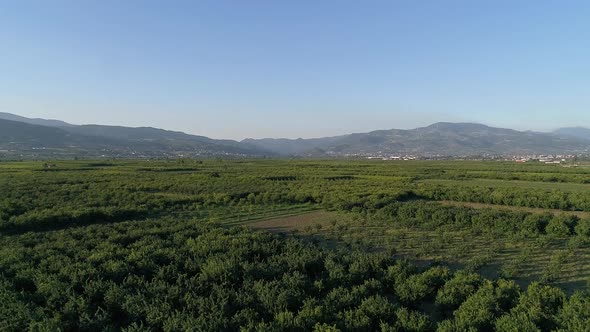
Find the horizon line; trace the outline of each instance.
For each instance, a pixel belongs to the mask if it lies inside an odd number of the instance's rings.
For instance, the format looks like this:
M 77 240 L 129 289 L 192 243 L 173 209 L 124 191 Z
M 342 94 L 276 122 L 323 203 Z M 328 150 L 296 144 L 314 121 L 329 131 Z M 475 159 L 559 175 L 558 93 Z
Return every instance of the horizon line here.
M 169 129 L 147 125 L 138 126 L 118 124 L 90 123 L 74 123 L 64 120 L 54 118 L 28 117 L 14 113 L 4 112 L 0 112 L 2 114 L 14 116 L 30 120 L 36 120 L 62 122 L 67 125 L 78 126 L 101 126 L 116 127 L 138 129 L 145 128 L 161 130 L 181 133 L 193 136 L 199 136 L 217 140 L 228 140 L 240 142 L 247 140 L 308 140 L 347 136 L 358 134 L 364 134 L 381 131 L 401 130 L 408 131 L 416 130 L 430 127 L 439 124 L 462 124 L 481 125 L 489 128 L 513 130 L 520 132 L 529 132 L 550 134 L 562 129 L 590 129 L 590 128 L 582 126 L 563 126 L 548 130 L 533 130 L 531 129 L 521 130 L 513 128 L 487 124 L 482 122 L 466 121 L 453 122 L 449 121 L 438 121 L 424 126 L 409 128 L 393 128 L 375 129 L 367 131 L 359 131 L 333 135 L 306 137 L 246 137 L 241 139 L 213 137 L 181 130 L 177 129 Z M 5 120 L 22 122 L 17 120 L 3 119 Z

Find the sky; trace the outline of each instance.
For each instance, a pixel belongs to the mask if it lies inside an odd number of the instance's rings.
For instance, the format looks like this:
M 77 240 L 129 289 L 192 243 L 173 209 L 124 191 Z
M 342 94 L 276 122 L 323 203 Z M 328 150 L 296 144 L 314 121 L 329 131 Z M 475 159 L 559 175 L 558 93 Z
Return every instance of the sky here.
M 104 124 L 159 127 L 217 138 L 318 137 L 391 128 L 414 128 L 440 121 L 475 122 L 521 130 L 550 130 L 563 126 L 590 126 L 590 1 L 478 1 L 430 0 L 387 1 L 307 0 L 288 1 L 160 0 L 51 0 L 0 0 L 0 111 L 25 116 L 58 119 L 77 124 Z

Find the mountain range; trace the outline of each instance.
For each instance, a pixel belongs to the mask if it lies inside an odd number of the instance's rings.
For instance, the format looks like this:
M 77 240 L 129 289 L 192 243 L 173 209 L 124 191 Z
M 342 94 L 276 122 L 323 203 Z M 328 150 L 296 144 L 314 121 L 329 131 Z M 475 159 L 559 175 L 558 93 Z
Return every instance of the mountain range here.
M 378 154 L 385 155 L 449 156 L 502 155 L 529 154 L 577 154 L 586 152 L 590 147 L 590 130 L 586 129 L 587 135 L 582 135 L 583 130 L 579 128 L 575 130 L 564 128 L 552 133 L 545 133 L 489 127 L 485 125 L 472 123 L 453 123 L 441 122 L 425 127 L 408 130 L 393 129 L 389 130 L 380 130 L 367 133 L 359 133 L 341 136 L 306 140 L 264 139 L 243 141 L 254 146 L 280 154 L 285 152 L 298 155 L 312 155 L 317 153 L 352 156 L 356 155 L 365 156 Z
M 590 128 L 562 128 L 549 133 L 496 128 L 474 123 L 454 123 L 442 122 L 425 127 L 408 130 L 395 129 L 311 139 L 246 139 L 242 141 L 212 139 L 207 137 L 148 127 L 135 128 L 118 126 L 92 125 L 75 125 L 59 120 L 31 119 L 8 113 L 0 113 L 0 157 L 33 159 L 38 158 L 109 157 L 132 158 L 219 157 L 236 158 L 240 157 L 287 156 L 320 157 L 352 157 L 410 155 L 429 157 L 534 154 L 587 154 L 590 150 Z
M 24 158 L 111 157 L 129 158 L 133 157 L 152 158 L 177 157 L 181 156 L 194 157 L 198 156 L 207 157 L 260 157 L 271 153 L 249 145 L 230 140 L 216 140 L 201 136 L 191 135 L 180 132 L 147 127 L 134 128 L 117 126 L 91 125 L 74 125 L 56 120 L 30 119 L 7 113 L 0 113 L 0 154 Z

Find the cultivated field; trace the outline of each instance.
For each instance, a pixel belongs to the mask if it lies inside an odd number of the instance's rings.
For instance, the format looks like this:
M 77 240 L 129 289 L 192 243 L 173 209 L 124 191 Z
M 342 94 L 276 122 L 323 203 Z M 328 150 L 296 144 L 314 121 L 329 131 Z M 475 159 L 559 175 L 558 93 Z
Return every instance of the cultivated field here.
M 405 310 L 426 330 L 453 331 L 472 325 L 460 320 L 461 303 L 476 293 L 476 287 L 450 307 L 437 302 L 444 285 L 455 274 L 470 273 L 484 280 L 510 281 L 524 289 L 549 285 L 569 296 L 588 289 L 590 270 L 590 169 L 530 163 L 522 165 L 502 162 L 420 162 L 277 160 L 242 160 L 108 161 L 0 162 L 0 283 L 4 292 L 3 317 L 22 317 L 5 326 L 9 330 L 31 327 L 17 322 L 35 322 L 50 329 L 67 321 L 70 330 L 89 329 L 102 319 L 116 330 L 144 324 L 158 331 L 184 320 L 206 316 L 193 312 L 172 324 L 169 316 L 138 309 L 131 295 L 140 284 L 157 293 L 156 281 L 178 289 L 178 294 L 193 289 L 200 302 L 211 289 L 233 285 L 238 293 L 246 285 L 220 260 L 206 268 L 213 254 L 227 251 L 243 276 L 252 273 L 252 280 L 284 280 L 283 273 L 303 273 L 305 295 L 323 303 L 338 284 L 327 260 L 335 252 L 385 259 L 381 264 L 409 264 L 415 267 L 405 277 L 443 273 L 419 295 L 403 295 L 407 288 L 396 275 L 403 272 L 368 272 L 367 277 L 346 281 L 352 288 L 374 279 L 398 308 Z M 256 248 L 286 243 L 285 252 L 297 256 L 309 246 L 322 255 L 321 263 L 311 260 L 298 267 L 263 267 L 276 272 L 253 271 L 254 265 L 272 262 L 274 258 Z M 231 302 L 223 315 L 235 315 L 253 305 L 259 309 L 248 319 L 224 320 L 217 325 L 198 325 L 205 329 L 243 327 L 250 318 L 253 330 L 276 323 L 277 316 L 262 304 L 242 304 Z M 344 330 L 355 330 L 344 318 L 354 306 L 352 302 L 339 311 L 313 321 Z M 119 289 L 118 301 L 130 301 L 127 306 L 113 306 L 112 300 L 90 292 L 91 287 Z M 513 315 L 507 308 L 476 328 L 491 328 L 502 315 Z M 284 311 L 301 314 L 303 299 L 285 304 Z M 172 312 L 186 307 L 185 299 L 164 303 Z M 561 326 L 556 310 L 547 326 Z M 243 256 L 237 243 L 244 243 L 253 253 Z M 206 242 L 225 241 L 226 245 L 208 248 Z M 260 261 L 238 264 L 241 260 L 267 256 Z M 413 330 L 404 325 L 390 324 L 399 330 Z M 322 272 L 311 272 L 318 263 Z M 95 317 L 99 308 L 105 317 Z M 351 269 L 346 279 L 355 276 Z M 199 280 L 188 281 L 194 274 Z

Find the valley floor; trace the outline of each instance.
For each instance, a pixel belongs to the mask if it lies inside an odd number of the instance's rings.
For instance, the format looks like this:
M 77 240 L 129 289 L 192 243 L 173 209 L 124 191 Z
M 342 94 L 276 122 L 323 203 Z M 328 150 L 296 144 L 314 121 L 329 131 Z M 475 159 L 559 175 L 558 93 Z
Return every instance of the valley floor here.
M 110 324 L 114 329 L 139 330 L 143 324 L 157 330 L 175 330 L 183 319 L 209 330 L 250 326 L 250 330 L 296 326 L 295 330 L 326 329 L 354 330 L 355 315 L 361 315 L 371 329 L 390 327 L 394 330 L 457 330 L 471 326 L 461 308 L 490 282 L 491 288 L 513 282 L 516 301 L 475 327 L 482 330 L 505 325 L 501 318 L 520 315 L 518 299 L 533 291 L 548 292 L 559 298 L 546 320 L 529 319 L 543 331 L 560 327 L 569 301 L 582 301 L 575 296 L 587 292 L 590 279 L 590 190 L 590 169 L 557 167 L 543 164 L 518 165 L 498 162 L 415 162 L 279 160 L 180 160 L 172 161 L 57 161 L 51 170 L 39 162 L 0 162 L 0 297 L 8 305 L 0 306 L 0 318 L 21 317 L 1 329 L 14 330 L 39 326 L 76 330 L 93 330 L 93 324 Z M 334 287 L 340 283 L 346 286 L 349 292 L 367 292 L 338 310 L 317 318 L 298 318 L 312 303 L 303 304 L 303 298 L 314 298 L 318 306 L 328 305 L 331 292 L 345 292 Z M 300 292 L 278 312 L 260 302 L 244 303 L 232 302 L 235 295 L 279 301 L 279 288 L 302 282 Z M 238 293 L 226 294 L 231 304 L 221 311 L 225 317 L 207 317 L 211 324 L 197 323 L 216 303 L 208 303 L 204 295 L 228 287 Z M 442 299 L 448 283 L 458 278 L 471 286 L 450 305 Z M 392 307 L 381 316 L 367 312 L 361 299 Z M 198 305 L 199 309 L 178 320 L 172 319 L 174 310 Z M 168 302 L 142 307 L 140 301 L 153 301 L 166 287 Z M 388 323 L 382 327 L 372 324 L 385 316 Z M 177 297 L 186 292 L 195 300 Z M 150 290 L 136 299 L 134 292 Z M 345 263 L 333 257 L 349 257 Z M 278 258 L 279 251 L 291 258 Z M 463 278 L 475 278 L 471 284 Z

